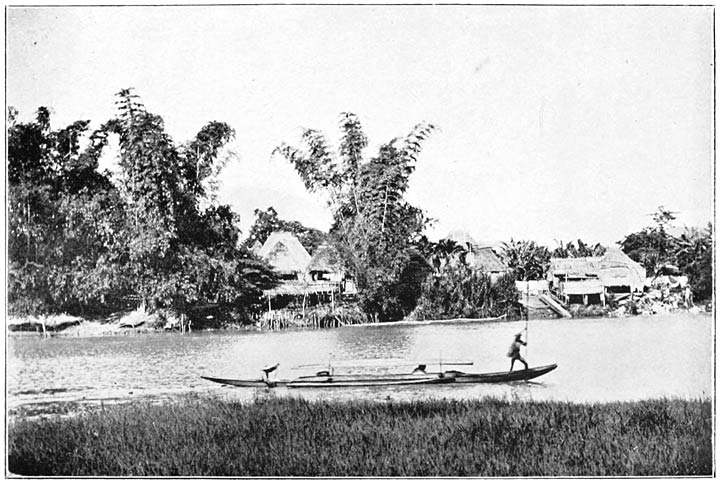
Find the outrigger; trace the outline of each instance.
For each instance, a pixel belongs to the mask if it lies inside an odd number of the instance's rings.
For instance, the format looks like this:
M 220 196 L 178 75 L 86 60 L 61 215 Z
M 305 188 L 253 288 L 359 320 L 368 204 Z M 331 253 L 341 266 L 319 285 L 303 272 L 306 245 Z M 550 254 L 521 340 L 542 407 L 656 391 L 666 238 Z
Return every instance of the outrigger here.
M 504 383 L 530 380 L 544 375 L 557 368 L 557 363 L 528 369 L 505 372 L 483 373 L 467 373 L 456 370 L 451 370 L 429 373 L 424 372 L 425 365 L 420 365 L 410 374 L 335 374 L 330 370 L 325 370 L 313 375 L 303 376 L 290 380 L 271 380 L 267 377 L 259 379 L 230 379 L 202 376 L 202 378 L 213 382 L 236 387 L 257 388 L 263 387 L 312 388 L 322 388 L 335 387 L 339 388 L 358 387 L 373 387 L 446 384 L 453 383 L 472 384 L 495 383 Z

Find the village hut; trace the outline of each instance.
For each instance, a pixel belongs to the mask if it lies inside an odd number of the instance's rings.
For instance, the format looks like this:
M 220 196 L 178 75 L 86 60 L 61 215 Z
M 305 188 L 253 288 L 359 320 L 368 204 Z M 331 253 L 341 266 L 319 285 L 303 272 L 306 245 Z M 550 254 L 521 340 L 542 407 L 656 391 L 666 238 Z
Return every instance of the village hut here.
M 572 304 L 604 304 L 604 288 L 599 276 L 600 267 L 597 257 L 579 257 L 577 258 L 551 258 L 547 276 L 552 294 L 567 305 Z
M 302 299 L 303 305 L 308 292 L 307 268 L 311 260 L 311 256 L 294 235 L 288 232 L 276 231 L 269 236 L 257 253 L 261 257 L 267 261 L 278 274 L 281 282 L 274 288 L 263 291 L 268 303 L 268 310 L 272 312 L 273 306 L 279 302 L 282 307 L 298 299 Z
M 508 269 L 504 262 L 491 247 L 480 247 L 474 246 L 467 256 L 467 260 L 470 267 L 480 270 L 489 275 L 493 284 L 502 276 L 507 273 Z
M 567 304 L 604 304 L 607 294 L 630 294 L 643 291 L 646 281 L 645 269 L 617 248 L 608 248 L 604 256 L 596 257 L 562 258 L 551 258 L 547 276 L 551 291 L 557 298 Z
M 310 283 L 308 287 L 308 291 L 317 296 L 318 300 L 328 299 L 333 304 L 336 295 L 343 291 L 343 284 L 346 273 L 339 253 L 332 245 L 324 244 L 317 247 L 313 254 L 307 269 L 310 279 Z
M 607 293 L 629 293 L 642 292 L 646 284 L 646 270 L 638 263 L 634 261 L 619 249 L 614 247 L 607 249 L 605 255 L 599 258 L 599 277 Z
M 297 238 L 292 233 L 281 231 L 271 233 L 258 252 L 259 256 L 265 259 L 284 280 L 304 280 L 306 271 L 311 259 L 310 255 Z
M 496 282 L 501 276 L 508 272 L 508 268 L 502 259 L 495 251 L 492 247 L 479 244 L 473 237 L 466 232 L 461 230 L 457 230 L 449 232 L 445 239 L 453 241 L 467 251 L 465 259 L 470 267 L 482 271 L 490 276 L 492 282 Z

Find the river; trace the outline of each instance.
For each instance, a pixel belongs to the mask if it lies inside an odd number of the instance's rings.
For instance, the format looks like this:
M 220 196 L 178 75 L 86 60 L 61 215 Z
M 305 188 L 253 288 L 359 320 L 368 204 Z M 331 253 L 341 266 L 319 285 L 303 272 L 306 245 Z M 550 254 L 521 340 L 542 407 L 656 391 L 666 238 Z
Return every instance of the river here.
M 531 366 L 558 363 L 558 369 L 531 383 L 488 385 L 450 385 L 415 387 L 332 389 L 241 389 L 222 386 L 200 379 L 200 375 L 228 378 L 259 378 L 261 367 L 279 362 L 278 377 L 291 378 L 321 370 L 322 366 L 297 369 L 298 364 L 326 364 L 331 356 L 337 371 L 410 371 L 413 363 L 456 360 L 473 361 L 474 365 L 453 368 L 476 372 L 506 371 L 510 365 L 505 353 L 515 334 L 525 329 L 525 321 L 482 323 L 437 323 L 358 326 L 333 329 L 274 332 L 204 332 L 188 334 L 165 333 L 101 337 L 8 337 L 6 356 L 6 405 L 11 415 L 21 409 L 26 413 L 52 412 L 63 406 L 148 400 L 164 400 L 188 393 L 207 393 L 230 399 L 248 400 L 264 396 L 297 396 L 313 399 L 348 400 L 402 400 L 424 398 L 476 399 L 487 396 L 524 400 L 556 400 L 578 402 L 600 402 L 664 397 L 709 398 L 714 395 L 714 321 L 712 315 L 684 313 L 618 318 L 530 320 L 527 353 L 523 350 Z

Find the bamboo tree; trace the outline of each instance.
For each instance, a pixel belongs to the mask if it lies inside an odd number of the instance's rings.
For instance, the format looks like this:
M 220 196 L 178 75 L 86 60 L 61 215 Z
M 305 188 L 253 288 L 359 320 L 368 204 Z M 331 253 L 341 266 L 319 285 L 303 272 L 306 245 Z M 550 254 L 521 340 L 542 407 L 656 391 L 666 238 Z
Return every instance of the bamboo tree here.
M 354 114 L 342 113 L 339 124 L 341 133 L 340 145 L 336 153 L 332 152 L 324 135 L 314 129 L 304 129 L 299 148 L 283 143 L 274 150 L 293 165 L 309 191 L 325 195 L 333 214 L 334 222 L 331 232 L 346 263 L 353 273 L 367 310 L 378 314 L 384 319 L 401 316 L 402 309 L 398 305 L 381 301 L 381 297 L 396 299 L 398 295 L 388 292 L 398 288 L 399 277 L 410 259 L 408 251 L 419 237 L 427 221 L 421 211 L 405 201 L 404 196 L 409 186 L 409 180 L 424 142 L 434 130 L 434 126 L 425 123 L 417 124 L 405 138 L 396 138 L 381 146 L 377 155 L 369 159 L 362 158 L 368 142 L 358 118 Z

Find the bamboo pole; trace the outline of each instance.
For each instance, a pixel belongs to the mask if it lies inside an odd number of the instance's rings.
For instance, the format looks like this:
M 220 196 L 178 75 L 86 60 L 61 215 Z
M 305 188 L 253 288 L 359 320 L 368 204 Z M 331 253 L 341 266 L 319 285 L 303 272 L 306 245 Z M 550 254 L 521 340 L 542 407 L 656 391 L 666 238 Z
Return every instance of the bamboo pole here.
M 526 358 L 528 358 L 529 357 L 528 352 L 528 337 L 529 333 L 528 332 L 529 314 L 530 310 L 529 303 L 529 282 L 530 281 L 526 280 L 526 324 L 525 328 L 526 338 L 525 342 L 526 344 L 525 348 L 526 354 Z

